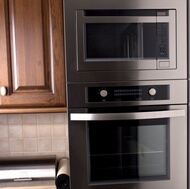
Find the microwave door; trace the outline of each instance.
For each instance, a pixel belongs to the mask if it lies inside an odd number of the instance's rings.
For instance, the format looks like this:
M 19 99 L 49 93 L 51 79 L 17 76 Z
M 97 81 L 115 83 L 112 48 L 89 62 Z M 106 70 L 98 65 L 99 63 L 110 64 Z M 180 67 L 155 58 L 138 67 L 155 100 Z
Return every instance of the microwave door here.
M 143 16 L 116 16 L 112 17 L 92 16 L 84 16 L 83 11 L 77 11 L 77 53 L 78 56 L 77 61 L 77 70 L 80 71 L 90 70 L 93 71 L 97 70 L 108 71 L 116 70 L 117 71 L 135 69 L 156 69 L 156 43 L 152 43 L 156 41 L 156 16 L 151 16 L 147 17 Z M 151 32 L 153 37 L 151 41 L 147 39 L 145 34 L 144 36 L 144 30 L 148 30 L 153 28 L 155 30 Z M 143 57 L 144 50 L 145 48 L 147 53 L 149 47 L 154 50 L 154 54 L 149 56 Z M 154 27 L 146 27 L 147 24 L 154 25 Z M 151 47 L 150 47 L 147 43 L 151 43 Z
M 163 15 L 161 19 L 156 18 L 159 16 L 104 16 L 84 16 L 83 11 L 77 11 L 77 24 L 78 60 L 77 67 L 78 71 L 87 70 L 103 70 L 107 71 L 116 70 L 145 69 L 156 69 L 163 68 L 162 65 L 170 64 L 170 61 L 168 59 L 168 55 L 176 52 L 168 52 L 169 45 L 167 46 L 168 41 L 168 37 L 163 37 L 162 33 L 162 23 L 165 22 L 166 23 L 166 28 L 164 32 L 167 34 L 168 30 L 167 26 L 169 25 L 169 31 L 174 26 L 167 24 L 173 18 L 163 17 Z M 171 35 L 172 41 L 172 45 L 175 41 Z M 161 39 L 165 38 L 164 45 Z M 158 32 L 161 32 L 161 33 L 158 39 Z M 158 20 L 160 23 L 159 25 Z

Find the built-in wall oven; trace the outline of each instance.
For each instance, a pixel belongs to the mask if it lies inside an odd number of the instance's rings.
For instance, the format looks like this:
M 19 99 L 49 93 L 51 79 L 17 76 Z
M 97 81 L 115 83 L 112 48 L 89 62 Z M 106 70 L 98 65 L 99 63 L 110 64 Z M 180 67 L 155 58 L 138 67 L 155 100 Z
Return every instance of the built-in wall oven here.
M 67 77 L 70 82 L 83 82 L 112 81 L 162 79 L 173 79 L 178 78 L 182 79 L 187 78 L 186 67 L 187 55 L 186 40 L 187 42 L 186 31 L 186 0 L 172 0 L 161 0 L 157 1 L 147 0 L 139 0 L 127 1 L 119 0 L 115 1 L 111 0 L 98 0 L 94 1 L 88 0 L 65 0 L 65 19 L 66 49 L 67 67 Z
M 71 174 L 71 189 L 187 189 L 187 59 L 187 35 L 186 0 L 134 0 L 130 1 L 124 0 L 64 0 L 65 36 L 67 79 L 67 88 L 69 127 L 69 143 Z
M 187 82 L 182 80 L 158 81 L 111 83 L 77 83 L 68 85 L 69 122 L 69 137 L 71 176 L 71 188 L 74 189 L 167 189 L 187 189 L 187 95 L 185 91 L 187 91 Z

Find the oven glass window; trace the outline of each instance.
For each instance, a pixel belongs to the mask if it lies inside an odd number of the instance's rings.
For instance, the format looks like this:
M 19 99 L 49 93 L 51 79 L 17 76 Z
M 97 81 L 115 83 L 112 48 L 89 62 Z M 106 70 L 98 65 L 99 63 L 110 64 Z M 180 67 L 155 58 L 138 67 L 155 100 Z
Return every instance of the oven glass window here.
M 163 59 L 161 58 L 168 59 L 168 23 L 87 23 L 86 26 L 86 59 L 118 59 L 118 58 L 134 60 L 139 59 L 158 59 L 156 58 Z
M 141 180 L 162 180 L 169 179 L 169 119 L 156 119 L 154 120 L 123 121 L 105 121 L 89 122 L 88 125 L 89 151 L 89 173 L 90 177 L 89 179 L 91 184 L 96 183 L 108 183 L 112 181 L 117 182 L 137 182 Z

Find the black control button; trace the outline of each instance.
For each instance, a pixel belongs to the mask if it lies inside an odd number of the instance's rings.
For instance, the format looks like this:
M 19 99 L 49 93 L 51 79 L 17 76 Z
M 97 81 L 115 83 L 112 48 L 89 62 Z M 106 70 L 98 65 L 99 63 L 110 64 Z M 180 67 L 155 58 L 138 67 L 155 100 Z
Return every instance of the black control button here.
M 162 46 L 161 48 L 160 46 L 160 52 L 161 54 L 165 54 L 166 52 L 166 48 Z

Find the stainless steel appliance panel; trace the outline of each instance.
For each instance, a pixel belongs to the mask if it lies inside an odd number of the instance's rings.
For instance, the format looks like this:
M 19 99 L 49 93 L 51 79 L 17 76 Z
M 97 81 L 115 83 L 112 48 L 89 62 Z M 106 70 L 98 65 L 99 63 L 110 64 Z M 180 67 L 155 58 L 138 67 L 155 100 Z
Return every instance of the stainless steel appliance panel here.
M 68 84 L 68 104 L 69 108 L 94 107 L 110 107 L 127 106 L 148 105 L 171 104 L 186 104 L 187 102 L 187 81 L 185 80 L 162 80 L 160 81 L 140 81 L 112 83 L 74 83 Z M 124 87 L 127 86 L 130 88 L 130 86 L 148 86 L 145 90 L 145 92 L 148 97 L 146 100 L 137 99 L 133 100 L 126 100 L 131 98 L 128 97 L 123 101 L 119 99 L 111 100 L 107 99 L 107 97 L 101 97 L 101 91 L 105 91 L 109 87 Z M 161 89 L 157 89 L 158 85 L 169 86 L 168 99 L 164 99 L 160 100 L 156 99 L 156 95 L 160 96 L 159 95 L 164 93 L 165 92 Z M 87 92 L 88 88 L 96 88 L 97 86 L 97 90 L 90 95 L 93 96 L 98 96 L 100 97 L 98 102 L 90 102 L 88 101 Z M 153 89 L 153 92 L 155 87 L 157 91 L 157 94 L 153 95 L 149 94 Z M 76 90 L 77 92 L 77 96 L 80 97 L 76 99 Z M 138 97 L 142 96 L 139 94 L 137 94 Z M 131 95 L 133 95 L 132 92 Z M 109 95 L 109 90 L 108 93 Z
M 186 13 L 186 0 L 179 1 L 177 0 L 172 1 L 168 0 L 155 1 L 147 0 L 136 0 L 127 2 L 122 0 L 114 1 L 105 0 L 105 1 L 96 0 L 98 1 L 83 0 L 79 1 L 75 0 L 65 0 L 65 25 L 66 47 L 67 76 L 67 82 L 97 82 L 116 81 L 139 80 L 153 80 L 176 79 L 187 79 L 187 48 L 186 44 L 187 38 Z M 112 64 L 114 60 L 104 62 L 103 67 L 98 61 L 95 65 L 92 60 L 86 63 L 88 69 L 83 66 L 82 61 L 80 57 L 83 57 L 85 52 L 81 52 L 82 48 L 77 48 L 85 42 L 83 36 L 77 36 L 77 30 L 82 27 L 77 25 L 77 19 L 80 26 L 80 17 L 81 10 L 112 10 L 114 9 L 121 10 L 125 9 L 132 10 L 171 10 L 171 18 L 169 17 L 170 27 L 171 27 L 169 35 L 170 39 L 169 42 L 169 46 L 171 61 L 171 69 L 168 69 L 167 61 L 162 61 L 152 65 L 150 60 L 145 60 L 140 64 L 141 61 L 134 61 L 133 64 L 129 65 L 129 70 L 122 64 Z M 109 17 L 101 17 L 102 21 L 113 22 Z M 160 15 L 157 22 L 165 22 Z M 93 22 L 100 22 L 92 16 Z M 115 17 L 117 23 L 120 19 Z M 160 69 L 163 65 L 166 68 Z M 85 21 L 89 23 L 89 20 Z M 148 19 L 147 17 L 144 21 Z
M 94 121 L 93 120 L 89 121 L 80 120 L 78 121 L 69 119 L 69 124 L 70 151 L 71 171 L 71 187 L 74 189 L 80 188 L 87 189 L 122 189 L 126 188 L 135 189 L 153 189 L 151 188 L 160 189 L 166 189 L 170 188 L 175 189 L 186 189 L 187 187 L 187 138 L 187 105 L 173 105 L 169 106 L 169 111 L 173 111 L 178 110 L 184 114 L 176 115 L 177 117 L 166 116 L 169 120 L 169 125 L 167 126 L 169 129 L 169 160 L 169 179 L 162 179 L 155 181 L 154 179 L 148 181 L 144 180 L 127 181 L 129 182 L 124 181 L 118 182 L 113 181 L 108 183 L 100 182 L 91 183 L 89 176 L 89 171 L 91 167 L 88 157 L 89 151 L 88 126 L 89 123 Z M 69 113 L 69 117 L 74 113 L 84 113 L 87 111 L 84 109 L 70 109 Z M 105 123 L 105 127 L 109 127 L 106 120 Z M 154 117 L 150 119 L 155 119 Z M 160 118 L 161 120 L 164 118 Z M 109 128 L 108 133 L 109 135 Z
M 31 181 L 29 182 L 36 181 L 51 180 L 55 181 L 56 165 L 56 158 L 53 154 L 48 156 L 38 156 L 18 157 L 13 157 L 3 158 L 3 156 L 0 160 L 0 182 L 22 182 Z
M 124 71 L 141 70 L 172 69 L 176 69 L 176 10 L 141 10 L 139 15 L 144 14 L 143 16 L 134 16 L 135 12 L 137 15 L 139 10 L 119 10 L 130 16 L 115 16 L 115 14 L 121 12 L 113 10 L 100 10 L 102 11 L 92 10 L 86 11 L 78 10 L 76 14 L 77 16 L 77 42 L 78 46 L 77 51 L 78 51 L 77 70 L 80 71 Z M 109 16 L 103 17 L 106 11 L 114 16 Z M 152 12 L 155 13 L 147 17 L 147 14 Z M 97 14 L 101 14 L 103 15 L 95 16 Z M 85 16 L 85 13 L 90 15 Z M 94 14 L 92 17 L 91 12 Z

